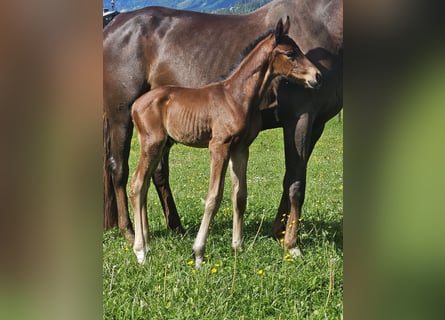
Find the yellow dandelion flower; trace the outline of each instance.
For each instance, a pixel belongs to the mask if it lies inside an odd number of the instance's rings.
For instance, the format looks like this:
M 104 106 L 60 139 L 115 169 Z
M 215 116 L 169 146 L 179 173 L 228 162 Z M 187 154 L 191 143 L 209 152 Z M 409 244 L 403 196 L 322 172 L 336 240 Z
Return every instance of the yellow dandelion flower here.
M 196 269 L 192 269 L 191 271 L 192 273 L 196 273 Z
M 212 274 L 217 273 L 218 270 L 216 268 L 212 268 L 211 271 L 211 273 L 214 273 Z
M 283 258 L 285 260 L 289 259 L 290 258 L 290 254 L 286 254 Z
M 284 242 L 284 238 L 282 238 L 279 240 L 281 244 L 282 243 Z
M 191 266 L 195 263 L 193 262 L 195 261 L 191 260 L 186 263 Z
M 125 251 L 128 251 L 129 250 L 127 246 L 125 249 Z
M 262 269 L 259 269 L 257 272 L 258 275 L 263 275 L 263 273 L 264 273 Z
M 216 263 L 213 265 L 215 268 L 220 267 L 220 264 Z

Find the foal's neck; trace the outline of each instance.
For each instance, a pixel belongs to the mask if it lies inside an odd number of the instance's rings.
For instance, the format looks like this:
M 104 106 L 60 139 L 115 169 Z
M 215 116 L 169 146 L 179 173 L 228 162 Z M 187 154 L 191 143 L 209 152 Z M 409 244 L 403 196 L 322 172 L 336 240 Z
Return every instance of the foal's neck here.
M 261 100 L 268 82 L 272 81 L 272 75 L 267 72 L 269 68 L 270 58 L 274 44 L 274 39 L 270 36 L 268 36 L 257 45 L 242 61 L 239 66 L 223 83 L 230 93 L 233 99 L 237 101 L 247 113 L 251 107 L 259 106 Z

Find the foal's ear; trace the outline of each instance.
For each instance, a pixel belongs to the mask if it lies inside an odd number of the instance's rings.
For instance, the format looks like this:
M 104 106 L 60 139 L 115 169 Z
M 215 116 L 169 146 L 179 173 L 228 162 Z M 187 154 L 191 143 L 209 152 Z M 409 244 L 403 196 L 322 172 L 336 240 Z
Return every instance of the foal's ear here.
M 282 19 L 280 18 L 277 24 L 275 31 L 275 42 L 277 43 L 281 36 L 282 36 L 284 28 Z
M 277 43 L 279 39 L 282 35 L 287 35 L 289 31 L 290 27 L 290 20 L 288 15 L 284 25 L 281 17 L 277 24 L 275 31 L 275 39 Z

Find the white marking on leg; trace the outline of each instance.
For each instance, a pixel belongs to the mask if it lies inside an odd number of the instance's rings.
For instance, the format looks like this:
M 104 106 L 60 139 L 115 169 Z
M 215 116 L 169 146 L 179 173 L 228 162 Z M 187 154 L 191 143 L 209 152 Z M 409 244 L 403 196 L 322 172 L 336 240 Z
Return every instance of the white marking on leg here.
M 138 263 L 142 265 L 145 264 L 146 259 L 146 255 L 147 251 L 145 246 L 141 247 L 143 248 L 138 248 L 134 247 L 133 250 L 136 256 Z
M 294 258 L 302 257 L 302 253 L 300 249 L 298 248 L 300 247 L 295 247 L 290 249 L 289 250 L 289 254 Z

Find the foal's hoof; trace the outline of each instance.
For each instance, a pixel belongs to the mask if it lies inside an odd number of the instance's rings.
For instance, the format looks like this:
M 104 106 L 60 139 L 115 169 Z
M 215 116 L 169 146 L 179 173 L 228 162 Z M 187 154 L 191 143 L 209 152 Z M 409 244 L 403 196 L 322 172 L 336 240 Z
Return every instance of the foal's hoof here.
M 144 265 L 146 260 L 146 258 L 145 254 L 138 254 L 136 253 L 137 260 L 140 265 Z
M 146 251 L 143 247 L 143 249 L 138 249 L 138 250 L 133 248 L 133 251 L 136 256 L 137 260 L 140 265 L 144 265 L 145 264 L 147 252 Z
M 300 247 L 295 247 L 290 249 L 289 248 L 288 252 L 291 256 L 291 257 L 295 259 L 296 258 L 302 258 L 303 256 L 303 255 L 300 249 L 298 248 Z
M 237 241 L 232 243 L 232 247 L 233 251 L 238 251 L 236 252 L 240 253 L 244 252 L 245 246 L 244 242 L 242 241 Z
M 195 255 L 195 268 L 198 269 L 202 267 L 203 261 L 203 257 L 196 257 Z

